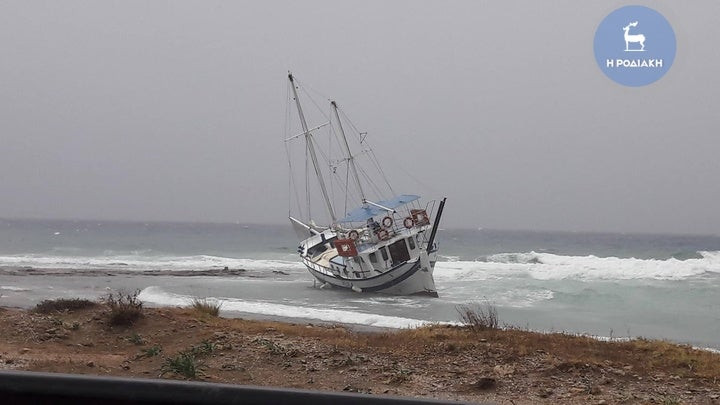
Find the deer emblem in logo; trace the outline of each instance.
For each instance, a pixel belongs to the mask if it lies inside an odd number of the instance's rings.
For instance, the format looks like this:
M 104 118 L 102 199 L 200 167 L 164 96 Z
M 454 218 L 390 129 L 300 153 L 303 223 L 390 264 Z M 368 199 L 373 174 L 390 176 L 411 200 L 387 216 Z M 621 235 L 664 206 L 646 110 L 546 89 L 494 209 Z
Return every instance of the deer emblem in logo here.
M 644 47 L 645 37 L 643 34 L 628 34 L 631 27 L 635 28 L 638 24 L 638 20 L 630 23 L 623 28 L 624 34 L 624 38 L 626 43 L 626 47 L 625 51 L 628 52 L 636 51 L 640 52 L 645 51 Z M 641 47 L 640 49 L 630 49 L 630 43 L 639 43 Z

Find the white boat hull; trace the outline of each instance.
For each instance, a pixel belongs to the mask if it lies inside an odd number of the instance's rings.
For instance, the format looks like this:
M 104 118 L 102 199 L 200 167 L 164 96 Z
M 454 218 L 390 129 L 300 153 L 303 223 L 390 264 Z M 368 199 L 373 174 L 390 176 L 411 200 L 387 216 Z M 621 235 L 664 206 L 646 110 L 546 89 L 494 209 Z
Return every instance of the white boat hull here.
M 302 259 L 309 272 L 321 283 L 358 292 L 374 292 L 397 295 L 425 295 L 437 297 L 433 276 L 434 262 L 426 261 L 427 256 L 401 264 L 383 273 L 373 277 L 359 279 L 353 278 L 345 278 L 335 275 L 331 271 L 305 258 Z

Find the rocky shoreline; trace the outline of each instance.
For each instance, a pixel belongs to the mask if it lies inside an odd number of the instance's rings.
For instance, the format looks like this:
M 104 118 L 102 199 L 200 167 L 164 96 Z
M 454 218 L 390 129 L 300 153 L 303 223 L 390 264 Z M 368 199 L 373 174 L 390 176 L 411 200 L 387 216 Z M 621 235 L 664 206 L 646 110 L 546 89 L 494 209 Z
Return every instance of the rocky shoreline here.
M 89 308 L 43 314 L 32 310 L 0 308 L 0 369 L 8 369 L 153 378 L 195 379 L 201 381 L 434 398 L 459 401 L 521 404 L 528 403 L 656 403 L 663 404 L 692 403 L 707 404 L 720 403 L 720 355 L 662 341 L 601 342 L 590 338 L 559 334 L 542 334 L 519 330 L 475 330 L 454 326 L 434 326 L 408 330 L 372 332 L 353 330 L 340 326 L 222 318 L 191 309 L 169 308 L 143 309 L 143 316 L 131 326 L 109 326 L 106 306 L 98 305 Z M 182 366 L 184 360 L 193 362 L 195 374 L 188 374 Z

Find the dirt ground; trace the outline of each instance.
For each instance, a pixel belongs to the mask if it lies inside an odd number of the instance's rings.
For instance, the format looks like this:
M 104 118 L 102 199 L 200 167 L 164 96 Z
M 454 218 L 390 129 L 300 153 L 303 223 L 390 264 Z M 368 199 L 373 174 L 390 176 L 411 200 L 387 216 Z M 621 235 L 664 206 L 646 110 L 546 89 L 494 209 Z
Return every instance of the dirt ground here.
M 338 326 L 219 318 L 189 309 L 170 308 L 144 309 L 144 316 L 131 327 L 109 327 L 106 307 L 99 305 L 92 308 L 43 314 L 27 310 L 0 308 L 0 369 L 7 369 L 152 378 L 193 379 L 201 381 L 419 397 L 461 401 L 517 404 L 534 403 L 587 403 L 591 404 L 644 403 L 674 404 L 683 403 L 720 404 L 720 355 L 659 341 L 601 342 L 589 338 L 557 334 L 548 335 L 516 330 L 473 331 L 466 328 L 442 326 L 387 332 L 361 332 Z M 191 369 L 184 376 L 169 362 L 183 352 L 197 368 L 194 378 Z

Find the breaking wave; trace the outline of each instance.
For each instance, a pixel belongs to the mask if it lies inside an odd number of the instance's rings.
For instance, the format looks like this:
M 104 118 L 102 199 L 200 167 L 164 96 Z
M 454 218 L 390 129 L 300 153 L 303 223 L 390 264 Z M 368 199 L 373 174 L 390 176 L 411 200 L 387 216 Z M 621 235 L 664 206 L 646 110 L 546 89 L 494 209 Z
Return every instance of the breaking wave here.
M 282 317 L 310 319 L 331 322 L 355 324 L 389 328 L 410 328 L 425 325 L 432 322 L 423 320 L 374 314 L 336 309 L 318 308 L 296 305 L 290 305 L 268 302 L 252 301 L 229 298 L 208 298 L 208 301 L 221 304 L 221 311 L 227 311 L 240 312 Z M 138 298 L 145 302 L 163 306 L 188 306 L 194 297 L 176 294 L 167 292 L 158 287 L 152 286 L 142 290 Z
M 258 270 L 276 270 L 287 271 L 304 270 L 304 266 L 296 261 L 233 258 L 205 255 L 183 256 L 153 256 L 121 255 L 88 257 L 76 256 L 50 256 L 34 254 L 30 255 L 18 255 L 0 256 L 0 267 L 27 267 L 39 269 L 68 269 L 89 270 L 93 269 L 142 270 L 197 270 L 220 269 L 227 267 L 231 269 Z
M 486 256 L 474 261 L 463 261 L 450 256 L 448 261 L 436 262 L 434 277 L 438 283 L 460 280 L 476 281 L 522 277 L 529 277 L 539 280 L 559 280 L 566 279 L 589 280 L 631 280 L 636 279 L 679 280 L 711 274 L 720 275 L 720 251 L 698 251 L 696 257 L 684 258 L 650 259 L 586 256 L 571 256 L 531 251 L 522 253 L 502 253 Z M 140 271 L 144 270 L 161 271 L 197 271 L 229 268 L 234 270 L 273 271 L 299 274 L 305 272 L 305 267 L 297 260 L 235 258 L 207 255 L 177 256 L 165 256 L 133 254 L 117 254 L 98 256 L 74 256 L 27 254 L 25 255 L 0 255 L 0 268 L 18 268 L 51 269 Z
M 680 280 L 710 274 L 720 274 L 720 251 L 700 251 L 697 258 L 679 259 L 675 258 L 663 259 L 647 259 L 587 256 L 567 256 L 548 253 L 529 252 L 525 253 L 504 253 L 491 255 L 477 261 L 436 262 L 435 277 L 436 281 L 466 280 L 483 280 L 522 276 L 524 275 L 539 280 L 557 280 L 568 279 L 591 280 L 630 280 L 635 279 Z

